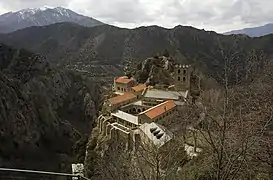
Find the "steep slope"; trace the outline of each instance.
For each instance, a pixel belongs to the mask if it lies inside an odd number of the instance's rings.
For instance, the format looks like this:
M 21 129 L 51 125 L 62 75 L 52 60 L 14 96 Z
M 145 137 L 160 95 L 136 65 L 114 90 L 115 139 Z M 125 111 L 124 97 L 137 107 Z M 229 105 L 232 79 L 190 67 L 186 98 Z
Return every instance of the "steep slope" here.
M 116 69 L 118 73 L 109 73 L 109 69 L 102 71 L 105 76 L 109 76 L 117 74 L 124 68 L 133 66 L 137 64 L 148 57 L 152 57 L 158 53 L 164 52 L 166 48 L 175 59 L 181 62 L 195 64 L 206 73 L 212 76 L 218 76 L 223 69 L 224 64 L 227 59 L 231 60 L 240 76 L 246 73 L 244 69 L 247 65 L 248 61 L 251 57 L 255 57 L 260 62 L 273 54 L 271 47 L 272 43 L 272 36 L 267 36 L 259 38 L 253 38 L 242 36 L 226 36 L 218 34 L 214 32 L 208 32 L 189 27 L 178 26 L 172 29 L 167 29 L 156 26 L 142 27 L 134 29 L 124 29 L 106 25 L 89 28 L 82 27 L 75 24 L 65 23 L 61 23 L 48 26 L 27 28 L 5 35 L 0 36 L 0 40 L 11 45 L 22 47 L 34 52 L 42 54 L 52 61 L 73 69 L 90 72 L 95 76 L 101 73 L 97 73 L 98 66 L 104 70 L 107 65 L 110 69 Z
M 0 43 L 0 166 L 3 167 L 50 170 L 53 171 L 66 171 L 70 169 L 70 163 L 82 160 L 76 158 L 80 150 L 77 144 L 86 140 L 86 135 L 90 133 L 99 108 L 100 96 L 98 85 L 92 82 L 88 82 L 78 75 L 65 69 L 55 69 L 41 57 L 24 50 L 17 50 L 4 45 Z
M 15 31 L 21 29 L 33 26 L 41 26 L 58 23 L 61 22 L 73 22 L 83 26 L 90 27 L 101 25 L 103 24 L 103 23 L 95 19 L 78 14 L 68 9 L 67 9 L 60 7 L 55 8 L 51 8 L 43 7 L 45 8 L 24 9 L 17 12 L 11 12 L 4 14 L 0 16 L 0 27 L 4 27 L 0 29 L 0 33 L 6 33 Z
M 266 35 L 271 34 L 273 33 L 273 25 L 272 23 L 268 23 L 270 24 L 267 24 L 263 26 L 255 27 L 251 28 L 247 28 L 239 30 L 236 30 L 224 33 L 225 35 L 238 34 L 243 34 L 247 35 L 251 37 L 258 37 Z

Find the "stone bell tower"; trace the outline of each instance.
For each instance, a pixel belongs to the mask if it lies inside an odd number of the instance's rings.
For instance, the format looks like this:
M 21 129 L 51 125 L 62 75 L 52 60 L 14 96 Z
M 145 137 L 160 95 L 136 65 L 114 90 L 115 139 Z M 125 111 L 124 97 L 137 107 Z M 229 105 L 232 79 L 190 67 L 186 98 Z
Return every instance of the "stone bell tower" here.
M 174 68 L 174 70 L 175 86 L 177 90 L 189 90 L 190 88 L 190 80 L 192 71 L 192 67 L 190 65 L 186 65 L 176 64 Z

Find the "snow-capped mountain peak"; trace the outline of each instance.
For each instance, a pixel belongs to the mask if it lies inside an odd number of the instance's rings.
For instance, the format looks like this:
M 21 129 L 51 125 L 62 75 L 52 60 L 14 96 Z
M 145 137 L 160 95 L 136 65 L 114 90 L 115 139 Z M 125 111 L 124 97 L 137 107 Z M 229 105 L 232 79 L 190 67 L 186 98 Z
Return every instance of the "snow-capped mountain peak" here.
M 31 15 L 33 15 L 39 11 L 41 10 L 35 9 L 23 9 L 25 10 L 21 10 L 17 12 L 14 13 L 20 16 L 24 19 L 30 16 Z
M 56 8 L 53 9 L 62 15 L 67 16 L 69 17 L 70 15 L 69 10 L 61 7 L 58 7 Z
M 29 8 L 25 9 L 15 12 L 11 12 L 1 15 L 0 16 L 0 27 L 5 27 L 2 29 L 0 29 L 0 33 L 5 33 L 10 32 L 32 26 L 42 26 L 63 22 L 70 22 L 77 23 L 77 24 L 89 27 L 100 25 L 104 24 L 103 23 L 92 18 L 81 15 L 68 9 L 67 9 L 60 7 L 55 7 L 57 8 L 45 6 L 44 7 L 38 8 Z
M 22 18 L 25 18 L 25 14 L 26 16 L 33 15 L 36 13 L 49 10 L 55 10 L 59 12 L 66 10 L 63 8 L 58 7 L 56 8 L 51 7 L 47 6 L 44 6 L 40 8 L 31 8 L 23 9 L 17 12 L 14 13 L 22 15 Z

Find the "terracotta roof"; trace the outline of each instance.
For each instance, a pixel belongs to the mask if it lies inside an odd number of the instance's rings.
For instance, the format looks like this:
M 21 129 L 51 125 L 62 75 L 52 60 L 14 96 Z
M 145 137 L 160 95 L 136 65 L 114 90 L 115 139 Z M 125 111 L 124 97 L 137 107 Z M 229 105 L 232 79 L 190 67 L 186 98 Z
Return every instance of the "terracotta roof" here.
M 176 108 L 176 105 L 173 100 L 168 100 L 170 101 L 166 101 L 145 111 L 142 113 L 144 114 L 150 118 L 151 119 L 153 119 L 162 114 L 166 111 L 168 111 L 174 108 L 175 106 Z
M 129 77 L 117 77 L 119 78 L 115 79 L 115 82 L 118 83 L 127 84 L 131 82 L 132 81 L 134 80 L 132 79 L 127 78 Z
M 136 86 L 132 87 L 132 89 L 136 92 L 143 91 L 146 87 L 146 85 L 144 84 L 139 84 Z
M 117 96 L 109 99 L 107 100 L 109 101 L 111 105 L 115 105 L 121 103 L 125 101 L 131 100 L 135 98 L 136 98 L 138 97 L 133 94 L 133 93 L 127 92 L 122 95 Z

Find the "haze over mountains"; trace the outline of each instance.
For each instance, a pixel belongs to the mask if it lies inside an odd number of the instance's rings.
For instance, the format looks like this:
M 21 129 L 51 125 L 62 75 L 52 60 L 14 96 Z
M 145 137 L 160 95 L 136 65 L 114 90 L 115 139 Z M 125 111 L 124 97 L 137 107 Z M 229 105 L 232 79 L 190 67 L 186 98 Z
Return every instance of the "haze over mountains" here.
M 246 28 L 239 30 L 235 30 L 228 32 L 224 33 L 225 35 L 238 34 L 243 34 L 247 35 L 251 37 L 258 37 L 266 35 L 271 34 L 273 33 L 273 23 L 268 23 L 270 24 L 267 24 L 263 26 L 256 27 L 250 28 Z
M 95 19 L 78 14 L 68 9 L 67 9 L 60 7 L 54 8 L 42 7 L 44 8 L 24 9 L 17 12 L 9 12 L 4 14 L 0 16 L 0 33 L 7 33 L 15 31 L 21 29 L 33 26 L 43 26 L 61 22 L 71 22 L 76 23 L 83 26 L 90 27 L 96 26 L 98 25 L 102 25 L 103 23 Z

